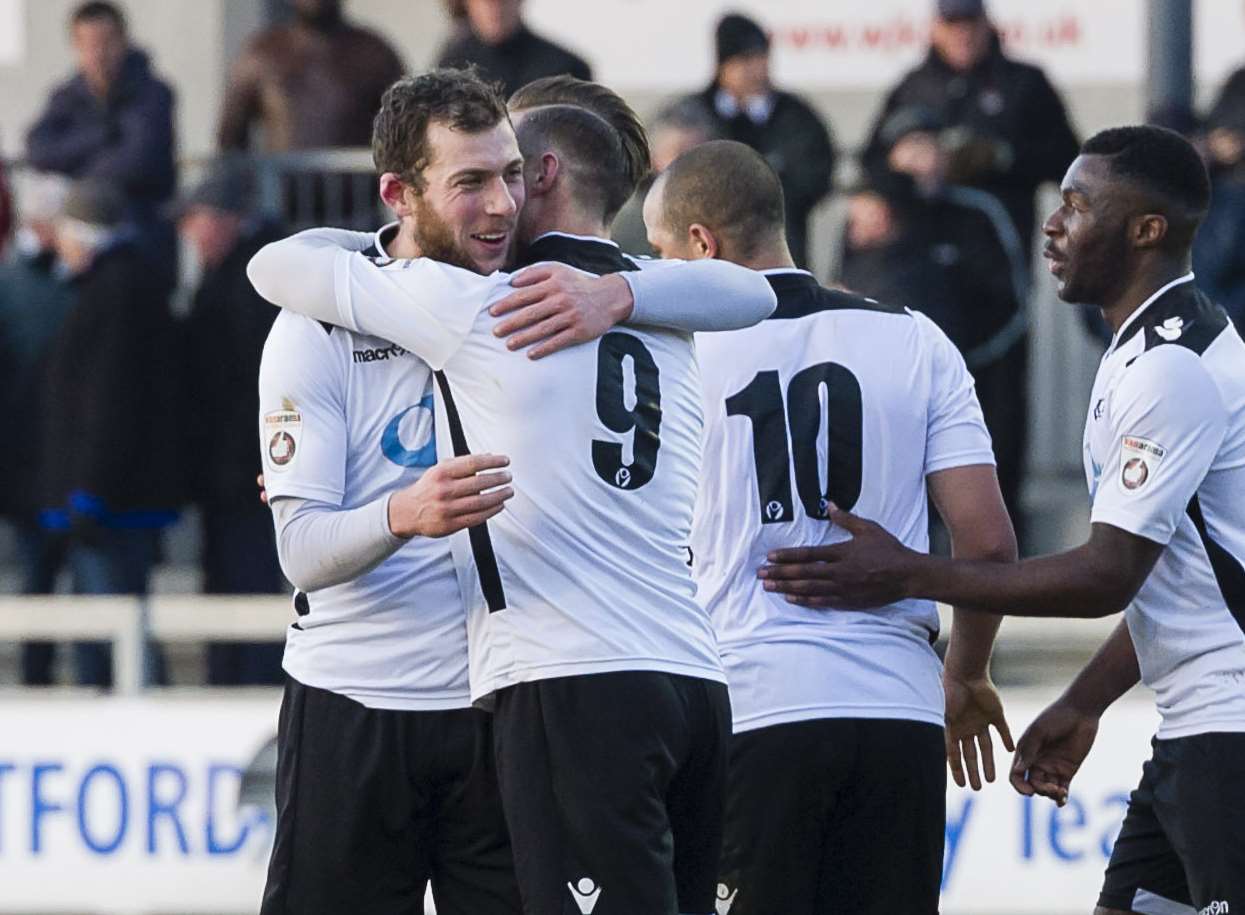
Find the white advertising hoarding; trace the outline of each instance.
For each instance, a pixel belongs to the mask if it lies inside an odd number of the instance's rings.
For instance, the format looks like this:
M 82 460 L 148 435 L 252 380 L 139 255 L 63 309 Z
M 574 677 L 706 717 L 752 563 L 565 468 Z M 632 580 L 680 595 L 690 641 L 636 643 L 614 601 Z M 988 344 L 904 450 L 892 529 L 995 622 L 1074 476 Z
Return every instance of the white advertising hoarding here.
M 275 734 L 279 696 L 275 691 L 255 699 L 0 699 L 0 913 L 252 913 L 258 910 L 271 839 L 271 825 L 266 810 L 236 807 L 241 774 L 256 752 Z
M 25 0 L 0 0 L 0 66 L 19 66 L 25 61 Z
M 620 90 L 670 93 L 707 85 L 714 66 L 713 28 L 723 12 L 738 11 L 753 16 L 773 35 L 775 76 L 780 84 L 803 90 L 881 89 L 890 85 L 925 55 L 933 0 L 871 0 L 867 4 L 840 0 L 732 0 L 726 3 L 715 0 L 611 0 L 607 3 L 586 3 L 581 0 L 528 0 L 528 15 L 534 26 L 590 58 L 596 78 Z M 1138 0 L 1042 0 L 989 0 L 988 7 L 1014 56 L 1040 64 L 1058 85 L 1139 83 L 1146 71 L 1146 4 Z M 1245 8 L 1236 0 L 1200 0 L 1195 5 L 1198 76 L 1216 85 L 1232 67 L 1245 63 Z
M 0 699 L 0 913 L 253 913 L 258 908 L 272 832 L 266 811 L 236 806 L 241 771 L 275 731 L 278 695 L 269 696 L 231 699 Z M 1002 780 L 977 794 L 949 786 L 943 915 L 1078 915 L 1092 908 L 1129 791 L 1136 785 L 1158 718 L 1141 696 L 1122 703 L 1105 718 L 1094 752 L 1076 780 L 1070 803 L 1062 810 L 1045 800 L 1023 800 Z M 1032 696 L 1008 695 L 1008 715 L 1017 735 L 1044 705 Z

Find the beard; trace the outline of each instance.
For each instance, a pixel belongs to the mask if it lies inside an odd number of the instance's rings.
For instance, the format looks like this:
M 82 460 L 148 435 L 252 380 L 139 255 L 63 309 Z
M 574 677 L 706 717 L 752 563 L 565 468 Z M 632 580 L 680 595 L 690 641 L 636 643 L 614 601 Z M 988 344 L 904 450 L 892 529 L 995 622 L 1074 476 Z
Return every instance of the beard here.
M 415 224 L 412 237 L 422 256 L 479 273 L 483 272 L 458 242 L 450 227 L 421 195 L 415 198 Z

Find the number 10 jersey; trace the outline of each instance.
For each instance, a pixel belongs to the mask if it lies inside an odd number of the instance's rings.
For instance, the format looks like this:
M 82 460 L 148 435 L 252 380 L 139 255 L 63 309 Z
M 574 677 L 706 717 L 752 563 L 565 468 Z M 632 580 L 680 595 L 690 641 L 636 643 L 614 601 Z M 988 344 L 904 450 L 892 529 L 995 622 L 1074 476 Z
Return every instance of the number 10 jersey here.
M 828 502 L 877 522 L 914 550 L 928 550 L 927 474 L 952 467 L 995 463 L 990 441 L 964 360 L 945 335 L 923 315 L 821 287 L 803 270 L 766 271 L 779 299 L 775 313 L 752 329 L 698 336 L 705 409 L 705 458 L 692 538 L 699 598 L 714 622 L 729 682 L 736 732 L 795 721 L 836 717 L 904 719 L 942 724 L 941 666 L 931 646 L 939 629 L 934 602 L 912 599 L 870 612 L 810 610 L 788 603 L 782 595 L 766 592 L 756 576 L 770 549 L 837 542 L 847 535 L 826 519 Z

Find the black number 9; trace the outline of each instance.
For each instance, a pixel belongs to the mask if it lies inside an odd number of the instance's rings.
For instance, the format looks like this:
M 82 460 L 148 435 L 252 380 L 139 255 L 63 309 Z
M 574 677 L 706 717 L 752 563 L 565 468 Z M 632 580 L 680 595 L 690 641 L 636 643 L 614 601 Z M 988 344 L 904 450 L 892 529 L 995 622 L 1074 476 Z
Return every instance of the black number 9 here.
M 599 343 L 596 400 L 597 413 L 608 430 L 621 434 L 634 431 L 631 464 L 623 463 L 623 447 L 621 443 L 592 440 L 592 458 L 595 471 L 606 483 L 624 490 L 635 490 L 647 484 L 653 477 L 660 445 L 661 403 L 658 367 L 650 352 L 638 338 L 624 333 L 612 332 L 605 335 Z M 624 359 L 631 358 L 635 379 L 635 406 L 628 410 L 624 397 Z

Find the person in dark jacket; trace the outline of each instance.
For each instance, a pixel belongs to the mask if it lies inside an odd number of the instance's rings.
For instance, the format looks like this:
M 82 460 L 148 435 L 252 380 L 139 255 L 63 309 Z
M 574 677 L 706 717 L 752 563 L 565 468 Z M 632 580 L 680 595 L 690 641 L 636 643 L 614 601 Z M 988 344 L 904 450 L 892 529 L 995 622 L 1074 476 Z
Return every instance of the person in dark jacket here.
M 1194 244 L 1193 265 L 1199 284 L 1208 295 L 1223 306 L 1240 330 L 1245 330 L 1245 183 L 1245 67 L 1232 74 L 1221 89 L 1201 128 L 1198 143 L 1203 152 L 1213 182 L 1210 208 L 1200 227 Z M 1173 127 L 1186 135 L 1199 133 L 1195 126 L 1160 122 L 1163 126 Z
M 586 61 L 572 52 L 532 32 L 522 21 L 522 0 L 452 0 L 448 5 L 452 17 L 459 23 L 458 33 L 447 42 L 438 55 L 437 67 L 477 66 L 486 79 L 501 83 L 507 97 L 519 88 L 535 80 L 549 76 L 570 75 L 583 80 L 592 80 L 591 69 Z
M 48 352 L 74 302 L 71 286 L 58 274 L 55 247 L 55 222 L 63 204 L 67 182 L 61 177 L 48 175 L 23 183 L 20 227 L 15 240 L 13 256 L 0 267 L 0 413 L 5 419 L 4 449 L 0 449 L 0 516 L 12 526 L 20 568 L 22 594 L 52 594 L 63 559 L 62 542 L 38 527 L 38 473 L 44 408 L 45 375 Z M 53 684 L 54 644 L 28 641 L 21 646 L 21 682 L 29 687 Z
M 1006 207 L 1020 235 L 1027 259 L 1031 258 L 1035 226 L 1035 191 L 1044 181 L 1059 181 L 1078 151 L 1078 142 L 1060 97 L 1039 68 L 1013 60 L 1004 53 L 998 35 L 987 16 L 983 0 L 938 0 L 929 53 L 924 62 L 907 74 L 889 94 L 877 119 L 863 157 L 865 167 L 876 170 L 887 155 L 880 134 L 883 126 L 899 109 L 918 106 L 935 111 L 949 128 L 943 139 L 948 144 L 952 181 L 992 193 Z
M 788 243 L 795 261 L 800 267 L 808 266 L 808 223 L 812 209 L 831 191 L 836 157 L 828 127 L 813 109 L 796 95 L 774 89 L 770 74 L 770 39 L 755 21 L 738 14 L 728 14 L 719 21 L 715 34 L 717 68 L 714 80 L 698 97 L 716 120 L 720 137 L 742 142 L 761 153 L 780 178 L 786 203 Z
M 995 450 L 1000 488 L 1018 530 L 1024 522 L 1020 498 L 1027 427 L 1027 268 L 1019 237 L 1003 205 L 985 192 L 950 184 L 947 173 L 948 153 L 939 144 L 941 125 L 933 111 L 901 109 L 881 132 L 888 146 L 887 167 L 870 172 L 865 186 L 850 197 L 839 281 L 853 291 L 920 310 L 937 323 L 960 350 L 976 382 L 978 396 Z
M 78 73 L 54 90 L 45 109 L 28 132 L 26 146 L 27 163 L 37 170 L 59 174 L 73 179 L 95 178 L 112 183 L 122 191 L 128 205 L 127 220 L 136 226 L 142 238 L 142 247 L 170 290 L 176 282 L 176 238 L 171 226 L 160 218 L 159 208 L 172 197 L 176 186 L 174 127 L 174 95 L 168 86 L 153 75 L 147 55 L 130 44 L 125 20 L 119 8 L 112 3 L 95 0 L 80 5 L 70 17 L 70 34 L 78 61 Z
M 45 390 L 45 413 L 40 466 L 42 501 L 41 526 L 64 537 L 75 594 L 144 594 L 159 553 L 162 529 L 176 520 L 187 457 L 179 446 L 181 425 L 198 421 L 194 404 L 186 403 L 178 387 L 176 340 L 163 282 L 148 266 L 124 222 L 125 204 L 114 185 L 87 179 L 72 187 L 56 232 L 56 252 L 72 279 L 77 298 L 50 350 Z M 110 649 L 101 643 L 75 645 L 76 679 L 82 685 L 108 686 L 111 682 Z M 147 677 L 160 679 L 158 654 L 152 652 Z
M 281 593 L 284 589 L 270 511 L 255 496 L 254 479 L 260 465 L 254 442 L 255 419 L 259 412 L 257 381 L 263 345 L 278 311 L 258 295 L 246 277 L 246 264 L 261 247 L 286 235 L 279 225 L 252 215 L 253 180 L 242 162 L 225 161 L 179 203 L 176 212 L 180 233 L 196 256 L 203 271 L 184 330 L 187 403 L 194 404 L 198 419 L 187 428 L 188 495 L 201 509 L 203 592 L 211 594 Z M 274 684 L 281 681 L 282 644 L 212 643 L 207 652 L 207 681 L 213 685 Z
M 44 112 L 28 131 L 26 153 L 30 166 L 74 178 L 94 177 L 112 182 L 146 214 L 171 197 L 177 180 L 174 161 L 173 92 L 152 74 L 147 55 L 129 44 L 124 18 L 114 5 L 102 1 L 82 4 L 72 16 L 70 30 L 80 69 L 76 75 L 55 89 Z

